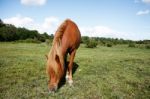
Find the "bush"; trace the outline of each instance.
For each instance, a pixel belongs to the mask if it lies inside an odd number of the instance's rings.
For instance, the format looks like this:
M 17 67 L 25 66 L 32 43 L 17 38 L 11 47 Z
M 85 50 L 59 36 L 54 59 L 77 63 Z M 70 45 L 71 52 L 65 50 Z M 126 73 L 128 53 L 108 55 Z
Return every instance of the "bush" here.
M 30 39 L 23 40 L 19 40 L 16 42 L 28 43 L 40 43 L 42 42 L 36 39 L 34 39 L 28 38 Z
M 93 48 L 97 47 L 98 43 L 97 42 L 93 40 L 89 40 L 86 44 L 86 47 L 89 48 Z
M 150 45 L 145 45 L 146 50 L 147 49 L 150 49 Z
M 105 45 L 108 47 L 112 47 L 112 44 L 108 43 Z
M 82 38 L 81 43 L 82 43 L 86 44 L 89 40 L 90 38 L 87 36 L 82 36 Z
M 130 47 L 136 47 L 134 43 L 131 43 L 127 46 Z

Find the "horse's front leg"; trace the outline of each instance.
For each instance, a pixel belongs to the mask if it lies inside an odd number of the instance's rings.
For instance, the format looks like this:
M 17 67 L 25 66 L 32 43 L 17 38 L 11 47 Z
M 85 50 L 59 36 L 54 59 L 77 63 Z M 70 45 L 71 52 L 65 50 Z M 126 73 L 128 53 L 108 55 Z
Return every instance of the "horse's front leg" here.
M 73 83 L 72 76 L 73 62 L 75 56 L 76 50 L 75 50 L 70 53 L 68 54 L 70 54 L 70 58 L 68 66 L 66 75 L 66 79 L 67 79 L 70 86 L 72 86 Z

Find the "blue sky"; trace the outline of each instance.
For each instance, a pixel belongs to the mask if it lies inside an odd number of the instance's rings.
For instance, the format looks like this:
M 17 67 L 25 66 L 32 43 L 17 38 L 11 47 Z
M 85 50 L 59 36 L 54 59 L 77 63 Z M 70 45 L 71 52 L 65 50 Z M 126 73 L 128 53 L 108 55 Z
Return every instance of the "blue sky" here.
M 55 33 L 56 29 L 60 25 L 62 21 L 68 18 L 72 19 L 78 26 L 80 30 L 82 35 L 93 36 L 105 37 L 120 38 L 136 40 L 150 39 L 150 0 L 1 0 L 0 3 L 0 17 L 5 23 L 9 23 L 13 24 L 18 27 L 25 27 L 29 29 L 35 29 L 39 31 L 41 33 L 46 32 L 50 34 Z

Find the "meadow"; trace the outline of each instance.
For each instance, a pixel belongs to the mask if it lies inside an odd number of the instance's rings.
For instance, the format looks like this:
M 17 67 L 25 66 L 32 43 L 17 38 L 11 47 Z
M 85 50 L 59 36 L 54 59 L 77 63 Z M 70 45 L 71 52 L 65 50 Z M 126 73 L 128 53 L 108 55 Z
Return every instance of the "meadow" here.
M 0 46 L 0 99 L 150 99 L 150 49 L 140 48 L 131 48 L 126 45 L 118 45 L 111 47 L 100 46 L 100 45 L 95 48 L 85 48 L 85 44 L 81 44 L 81 45 L 77 52 L 74 62 L 76 69 L 73 75 L 74 84 L 71 88 L 67 83 L 60 87 L 57 92 L 52 94 L 48 93 L 47 82 L 48 84 L 48 78 L 46 74 L 46 60 L 45 55 L 50 51 L 50 46 L 48 46 L 44 43 L 39 44 L 29 43 L 2 43 L 1 41 Z

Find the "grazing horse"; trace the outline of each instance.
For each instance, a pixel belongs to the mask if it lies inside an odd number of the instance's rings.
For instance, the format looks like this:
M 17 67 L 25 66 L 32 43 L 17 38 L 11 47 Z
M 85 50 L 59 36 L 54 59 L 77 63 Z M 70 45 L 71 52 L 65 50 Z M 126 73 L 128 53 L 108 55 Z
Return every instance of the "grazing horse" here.
M 47 57 L 47 67 L 46 69 L 50 79 L 48 83 L 48 87 L 50 92 L 55 92 L 57 89 L 58 85 L 63 77 L 66 75 L 66 80 L 68 81 L 69 85 L 72 85 L 73 81 L 72 79 L 72 75 L 73 61 L 77 50 L 80 44 L 81 40 L 81 35 L 79 30 L 77 26 L 74 22 L 69 19 L 66 19 L 59 27 L 55 33 L 51 49 Z M 67 65 L 66 62 L 68 52 L 70 54 L 70 58 L 68 66 L 65 65 Z

